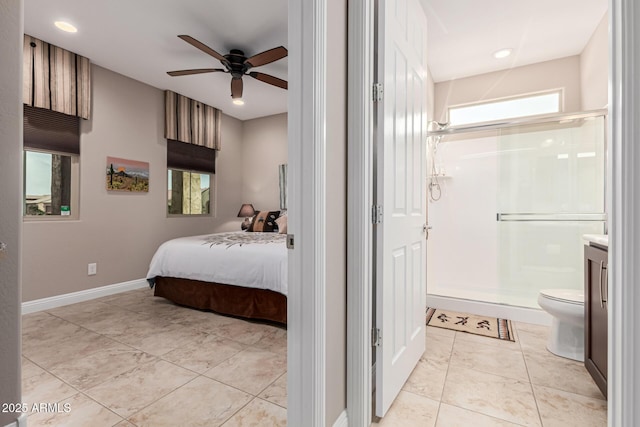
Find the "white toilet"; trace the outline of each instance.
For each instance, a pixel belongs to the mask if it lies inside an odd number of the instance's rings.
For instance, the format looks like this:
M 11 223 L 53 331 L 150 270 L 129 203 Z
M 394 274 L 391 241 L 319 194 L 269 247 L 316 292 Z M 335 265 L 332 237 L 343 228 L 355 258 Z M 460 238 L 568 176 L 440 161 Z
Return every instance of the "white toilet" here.
M 538 303 L 541 308 L 547 312 L 553 317 L 550 334 L 547 345 L 547 349 L 554 354 L 560 356 L 578 361 L 584 361 L 584 292 L 581 290 L 559 289 L 546 289 L 539 292 Z

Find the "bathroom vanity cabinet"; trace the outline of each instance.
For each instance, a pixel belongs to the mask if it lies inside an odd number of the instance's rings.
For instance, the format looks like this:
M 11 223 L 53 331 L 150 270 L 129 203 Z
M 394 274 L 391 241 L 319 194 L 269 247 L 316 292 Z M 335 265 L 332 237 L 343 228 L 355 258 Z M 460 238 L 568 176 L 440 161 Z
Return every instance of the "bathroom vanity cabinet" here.
M 607 363 L 608 341 L 608 311 L 607 307 L 608 293 L 608 247 L 592 243 L 584 246 L 585 290 L 585 366 L 604 396 L 607 397 Z

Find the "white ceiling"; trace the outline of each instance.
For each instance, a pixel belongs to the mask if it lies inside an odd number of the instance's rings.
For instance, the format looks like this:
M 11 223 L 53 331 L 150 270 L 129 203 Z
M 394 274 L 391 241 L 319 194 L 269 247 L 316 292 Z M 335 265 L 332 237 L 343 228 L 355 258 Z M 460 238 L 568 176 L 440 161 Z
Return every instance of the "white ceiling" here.
M 103 0 L 25 0 L 25 33 L 88 57 L 96 64 L 161 89 L 169 89 L 211 105 L 234 117 L 244 120 L 285 112 L 287 108 L 287 91 L 247 77 L 243 78 L 245 106 L 232 105 L 230 94 L 230 78 L 228 74 L 216 73 L 176 77 L 167 76 L 166 71 L 196 68 L 218 68 L 221 63 L 176 37 L 180 34 L 190 35 L 224 55 L 231 49 L 241 49 L 249 56 L 280 45 L 287 47 L 287 0 Z M 580 54 L 607 9 L 607 0 L 421 0 L 428 16 L 428 47 L 429 67 L 435 81 L 443 81 L 568 56 Z M 287 80 L 287 58 L 254 69 Z M 78 33 L 72 34 L 61 32 L 52 23 L 57 20 L 67 21 L 78 27 Z M 495 60 L 492 52 L 505 47 L 515 48 L 514 54 L 507 59 Z
M 449 80 L 580 54 L 607 10 L 608 0 L 421 0 L 428 18 L 428 51 L 429 67 L 435 82 Z M 500 60 L 493 59 L 493 52 L 505 48 L 513 48 L 514 52 L 510 57 Z
M 231 49 L 242 49 L 247 57 L 278 46 L 287 47 L 287 0 L 101 0 L 24 0 L 24 23 L 25 33 L 87 57 L 96 64 L 161 89 L 169 89 L 220 109 L 227 114 L 243 120 L 280 113 L 287 111 L 287 91 L 247 77 L 243 77 L 245 106 L 232 105 L 230 94 L 230 75 L 221 73 L 215 73 L 176 77 L 167 76 L 166 71 L 197 68 L 220 68 L 220 62 L 178 38 L 179 33 L 190 35 L 224 55 Z M 284 58 L 274 63 L 252 69 L 286 80 L 288 59 Z M 68 21 L 79 29 L 75 34 L 63 33 L 52 24 L 58 20 Z

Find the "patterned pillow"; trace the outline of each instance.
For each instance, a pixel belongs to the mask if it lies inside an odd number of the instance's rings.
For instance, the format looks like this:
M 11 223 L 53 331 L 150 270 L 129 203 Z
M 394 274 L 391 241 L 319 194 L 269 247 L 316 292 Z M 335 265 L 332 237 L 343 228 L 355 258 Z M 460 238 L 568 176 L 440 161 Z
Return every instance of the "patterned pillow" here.
M 276 223 L 278 224 L 279 233 L 282 234 L 287 234 L 287 222 L 288 218 L 286 214 L 282 215 L 282 213 L 280 217 L 276 219 Z
M 278 226 L 275 220 L 280 216 L 280 211 L 259 211 L 254 217 L 250 225 L 247 230 L 247 232 L 273 232 L 277 230 Z

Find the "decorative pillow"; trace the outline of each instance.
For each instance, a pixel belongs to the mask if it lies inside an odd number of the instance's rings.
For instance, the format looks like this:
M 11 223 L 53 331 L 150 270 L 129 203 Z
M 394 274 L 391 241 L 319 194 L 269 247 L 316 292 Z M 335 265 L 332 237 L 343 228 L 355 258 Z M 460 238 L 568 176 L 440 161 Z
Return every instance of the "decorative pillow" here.
M 287 234 L 287 215 L 285 214 L 286 215 L 282 215 L 276 219 L 276 222 L 278 226 L 279 232 L 279 234 Z
M 254 217 L 250 225 L 247 230 L 249 232 L 272 232 L 276 231 L 277 227 L 276 219 L 279 217 L 280 211 L 259 211 Z

